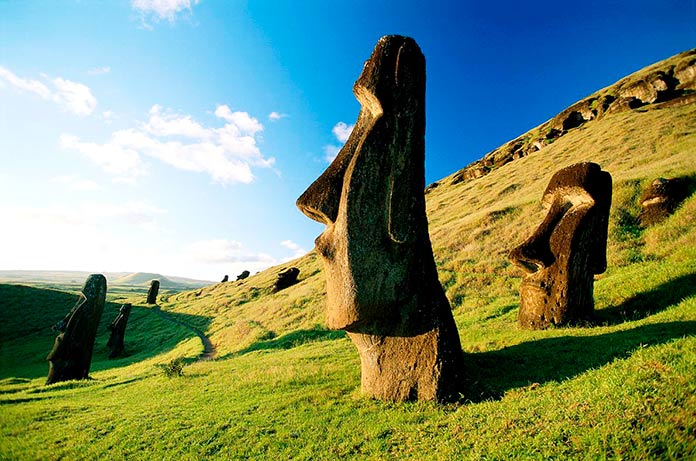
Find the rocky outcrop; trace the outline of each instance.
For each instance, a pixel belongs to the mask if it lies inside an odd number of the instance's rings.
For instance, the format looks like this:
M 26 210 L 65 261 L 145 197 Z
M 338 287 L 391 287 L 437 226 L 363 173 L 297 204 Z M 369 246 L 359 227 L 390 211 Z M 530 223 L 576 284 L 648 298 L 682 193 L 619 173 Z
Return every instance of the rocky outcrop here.
M 414 39 L 398 36 L 388 36 L 380 39 L 354 86 L 354 93 L 362 107 L 351 135 L 331 165 L 298 199 L 297 206 L 307 216 L 326 225 L 326 229 L 316 240 L 316 249 L 324 264 L 327 281 L 326 321 L 329 328 L 346 330 L 360 355 L 362 392 L 369 396 L 390 401 L 419 400 L 445 400 L 458 397 L 463 369 L 463 355 L 448 301 L 439 282 L 429 237 L 424 195 L 425 115 L 425 60 Z
M 541 150 L 570 131 L 590 122 L 611 114 L 632 110 L 656 104 L 674 105 L 692 103 L 696 102 L 696 49 L 692 49 L 643 69 L 596 93 L 572 105 L 550 120 L 487 154 L 480 160 L 475 161 L 450 177 L 450 184 L 456 184 L 480 178 L 491 171 L 517 159 Z

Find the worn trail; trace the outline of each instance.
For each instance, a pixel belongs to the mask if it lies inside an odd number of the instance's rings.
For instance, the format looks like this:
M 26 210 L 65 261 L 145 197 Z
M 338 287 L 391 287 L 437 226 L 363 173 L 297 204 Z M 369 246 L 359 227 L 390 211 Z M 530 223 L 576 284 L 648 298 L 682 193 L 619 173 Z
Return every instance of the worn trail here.
M 193 326 L 178 320 L 174 318 L 165 312 L 162 311 L 158 305 L 155 305 L 152 309 L 155 313 L 165 320 L 182 326 L 194 332 L 200 339 L 203 345 L 203 352 L 198 356 L 197 360 L 201 361 L 204 360 L 211 360 L 215 358 L 217 354 L 216 348 L 207 336 L 199 329 Z

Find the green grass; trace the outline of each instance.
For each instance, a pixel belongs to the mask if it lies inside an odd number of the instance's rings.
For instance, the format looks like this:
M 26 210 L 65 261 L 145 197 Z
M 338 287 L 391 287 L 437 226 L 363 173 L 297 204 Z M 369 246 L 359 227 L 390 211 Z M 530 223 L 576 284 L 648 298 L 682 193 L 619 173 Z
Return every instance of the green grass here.
M 696 196 L 692 196 L 664 223 L 644 230 L 636 225 L 638 195 L 657 176 L 696 175 L 696 104 L 614 114 L 572 131 L 536 153 L 503 166 L 480 179 L 453 185 L 446 179 L 426 196 L 431 236 L 441 281 L 451 302 L 466 359 L 467 388 L 459 404 L 418 403 L 393 404 L 366 399 L 360 395 L 359 355 L 343 332 L 330 332 L 323 325 L 324 277 L 314 252 L 291 263 L 301 269 L 299 284 L 275 294 L 270 290 L 280 266 L 245 279 L 181 293 L 162 293 L 160 307 L 170 318 L 205 332 L 217 348 L 217 359 L 197 361 L 203 345 L 191 329 L 166 320 L 144 303 L 143 293 L 110 293 L 97 338 L 90 380 L 45 386 L 46 356 L 55 338 L 49 327 L 74 305 L 75 293 L 22 286 L 0 285 L 0 459 L 532 459 L 696 459 Z M 525 332 L 516 326 L 520 272 L 507 261 L 507 253 L 533 230 L 544 215 L 538 202 L 551 174 L 561 167 L 581 160 L 597 161 L 614 176 L 614 189 L 608 244 L 609 268 L 595 281 L 596 323 L 578 327 Z M 125 338 L 127 357 L 114 361 L 106 358 L 107 327 L 122 302 L 134 303 Z M 178 359 L 184 364 L 182 375 L 165 376 L 164 367 Z

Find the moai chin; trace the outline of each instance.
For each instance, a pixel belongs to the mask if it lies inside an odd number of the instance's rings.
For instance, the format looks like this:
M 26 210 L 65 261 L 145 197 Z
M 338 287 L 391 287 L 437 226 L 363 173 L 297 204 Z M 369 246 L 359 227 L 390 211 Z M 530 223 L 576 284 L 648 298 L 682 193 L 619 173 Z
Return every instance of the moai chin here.
M 125 350 L 124 344 L 125 332 L 130 312 L 132 307 L 130 303 L 127 303 L 122 305 L 117 316 L 109 326 L 111 333 L 107 345 L 109 349 L 109 358 L 115 358 L 124 354 Z
M 151 285 L 148 292 L 147 299 L 147 304 L 156 304 L 160 284 L 159 280 L 152 280 Z
M 548 211 L 544 220 L 530 237 L 510 253 L 511 261 L 525 272 L 520 288 L 520 306 L 518 322 L 523 329 L 543 329 L 553 325 L 565 325 L 592 319 L 594 312 L 593 285 L 594 274 L 600 274 L 606 270 L 606 252 L 608 221 L 612 192 L 612 179 L 610 174 L 594 163 L 585 162 L 572 165 L 560 170 L 553 175 L 542 197 L 542 204 Z
M 326 229 L 315 241 L 317 251 L 323 261 L 327 280 L 327 298 L 326 321 L 329 328 L 346 330 L 361 355 L 362 391 L 372 397 L 394 401 L 413 400 L 448 400 L 457 397 L 460 390 L 463 356 L 458 335 L 448 301 L 439 282 L 428 233 L 424 191 L 425 77 L 425 59 L 414 39 L 400 36 L 387 36 L 380 39 L 352 90 L 362 107 L 351 135 L 331 165 L 297 200 L 297 206 L 307 216 L 326 225 Z
M 55 340 L 53 348 L 47 357 L 49 364 L 49 371 L 46 384 L 50 384 L 75 379 L 88 379 L 94 344 L 98 327 L 104 307 L 106 291 L 106 278 L 100 274 L 91 274 L 85 283 L 79 300 L 63 321 L 59 322 L 57 328 L 60 332 Z

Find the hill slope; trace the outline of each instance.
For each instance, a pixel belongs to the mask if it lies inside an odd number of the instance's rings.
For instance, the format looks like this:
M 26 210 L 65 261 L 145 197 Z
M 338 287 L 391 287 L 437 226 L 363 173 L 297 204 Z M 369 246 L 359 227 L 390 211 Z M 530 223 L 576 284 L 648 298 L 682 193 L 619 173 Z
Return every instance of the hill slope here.
M 281 266 L 242 280 L 164 296 L 163 311 L 206 333 L 217 347 L 218 360 L 193 362 L 203 348 L 192 331 L 167 321 L 142 304 L 142 297 L 110 296 L 111 303 L 134 302 L 134 318 L 126 334 L 126 348 L 135 354 L 112 364 L 97 353 L 92 381 L 42 387 L 43 357 L 23 367 L 16 362 L 22 342 L 1 329 L 0 405 L 0 459 L 61 458 L 378 459 L 391 458 L 418 459 L 575 459 L 579 458 L 662 459 L 693 459 L 696 453 L 696 197 L 692 195 L 666 222 L 644 230 L 636 226 L 639 192 L 657 176 L 696 176 L 696 103 L 658 102 L 611 112 L 569 129 L 552 143 L 474 179 L 455 181 L 456 172 L 426 194 L 431 238 L 441 281 L 451 302 L 466 357 L 469 383 L 464 403 L 446 406 L 419 403 L 396 405 L 359 398 L 359 356 L 341 332 L 329 332 L 322 326 L 325 285 L 320 262 L 313 252 L 288 264 L 301 268 L 300 283 L 275 294 L 270 289 Z M 598 326 L 522 332 L 516 325 L 520 272 L 507 261 L 507 252 L 526 237 L 544 216 L 538 201 L 552 173 L 578 161 L 595 161 L 612 174 L 614 183 L 608 247 L 609 268 L 595 283 Z M 13 317 L 31 311 L 26 323 L 46 323 L 47 317 L 30 298 L 0 294 L 5 299 L 13 299 L 11 310 L 3 303 L 2 311 Z M 189 359 L 182 378 L 167 379 L 155 365 L 178 355 Z M 36 351 L 50 349 L 50 338 L 36 336 L 28 325 L 22 339 Z M 670 67 L 679 56 L 658 65 Z M 0 324 L 15 325 L 6 316 Z M 106 342 L 102 329 L 97 344 Z

